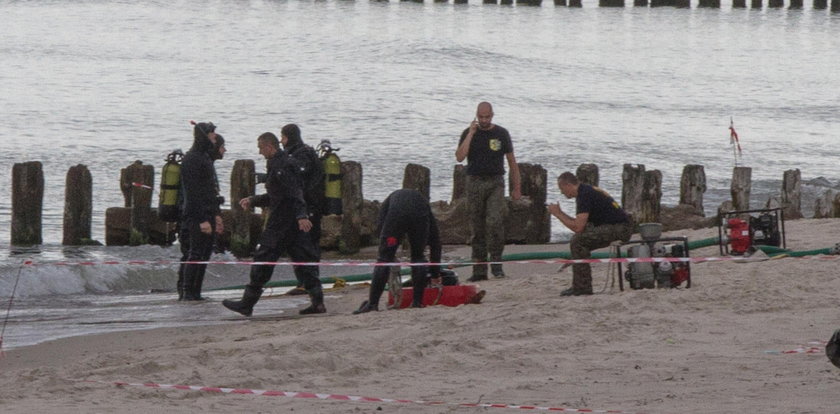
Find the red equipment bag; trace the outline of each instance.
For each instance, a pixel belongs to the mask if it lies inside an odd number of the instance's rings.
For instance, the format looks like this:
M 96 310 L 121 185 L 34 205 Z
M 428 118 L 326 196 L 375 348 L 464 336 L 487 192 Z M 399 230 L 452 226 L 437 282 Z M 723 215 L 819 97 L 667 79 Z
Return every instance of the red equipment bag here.
M 453 286 L 431 287 L 425 289 L 423 300 L 423 306 L 443 305 L 452 307 L 472 303 L 479 303 L 484 294 L 484 291 L 477 292 L 476 285 L 455 285 Z M 400 303 L 400 308 L 406 308 L 411 305 L 413 298 L 413 288 L 408 287 L 401 290 L 402 296 Z M 396 300 L 389 291 L 388 305 L 392 306 Z

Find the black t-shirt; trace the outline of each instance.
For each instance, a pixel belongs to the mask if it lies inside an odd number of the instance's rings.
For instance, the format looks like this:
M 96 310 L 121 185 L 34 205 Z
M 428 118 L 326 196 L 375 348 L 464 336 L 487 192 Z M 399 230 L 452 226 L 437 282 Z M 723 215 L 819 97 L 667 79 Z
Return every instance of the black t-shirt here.
M 600 225 L 624 223 L 628 222 L 628 216 L 618 203 L 605 191 L 600 188 L 585 184 L 580 184 L 578 188 L 578 193 L 576 197 L 576 214 L 589 213 L 588 222 L 596 226 Z
M 513 146 L 509 132 L 504 128 L 495 124 L 491 129 L 486 131 L 478 128 L 473 136 L 467 158 L 467 167 L 466 171 L 467 175 L 476 176 L 489 176 L 504 175 L 505 171 L 504 166 L 504 162 L 505 154 L 513 152 Z M 462 132 L 459 142 L 459 145 L 463 142 L 467 135 L 469 127 Z

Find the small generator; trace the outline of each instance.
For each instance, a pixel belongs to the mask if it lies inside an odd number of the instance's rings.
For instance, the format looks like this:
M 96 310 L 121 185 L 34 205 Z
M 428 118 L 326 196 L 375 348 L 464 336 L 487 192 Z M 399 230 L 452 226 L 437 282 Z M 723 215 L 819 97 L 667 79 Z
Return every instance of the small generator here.
M 763 245 L 786 248 L 783 210 L 779 208 L 769 209 L 746 210 L 721 213 L 718 227 L 720 255 L 744 255 L 752 246 Z
M 631 289 L 664 288 L 676 288 L 685 283 L 687 289 L 691 287 L 690 261 L 648 261 L 642 262 L 629 263 L 626 271 L 622 273 L 622 268 L 620 262 L 618 268 L 620 279 L 619 287 L 623 292 L 623 280 L 627 281 Z M 627 247 L 627 257 L 632 258 L 679 257 L 689 258 L 688 237 L 674 237 L 660 238 L 661 232 L 661 223 L 645 223 L 639 225 L 642 240 L 631 240 L 623 244 L 619 251 L 620 255 L 622 247 Z

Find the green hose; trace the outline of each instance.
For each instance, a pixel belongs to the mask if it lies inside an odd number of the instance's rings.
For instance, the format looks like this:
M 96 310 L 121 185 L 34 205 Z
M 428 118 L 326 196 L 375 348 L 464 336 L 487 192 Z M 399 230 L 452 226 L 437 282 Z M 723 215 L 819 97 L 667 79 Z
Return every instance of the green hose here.
M 560 252 L 537 252 L 509 254 L 502 257 L 502 261 L 548 260 L 555 259 L 571 259 L 571 253 L 567 251 Z M 757 246 L 763 251 L 771 257 L 782 255 L 786 255 L 792 257 L 798 257 L 822 254 L 832 254 L 829 248 L 797 252 L 772 246 Z M 356 282 L 367 281 L 372 278 L 372 273 L 365 273 L 334 277 L 324 277 L 320 279 L 323 284 L 333 284 L 337 279 L 341 279 L 347 282 Z M 719 237 L 711 237 L 709 238 L 688 242 L 689 250 L 719 245 Z M 294 287 L 298 284 L 297 280 L 280 280 L 267 283 L 265 287 Z M 610 257 L 609 252 L 597 252 L 592 254 L 592 258 L 601 259 Z M 239 285 L 213 289 L 210 290 L 221 290 L 244 289 L 245 285 Z M 400 271 L 400 275 L 407 275 L 411 273 L 411 269 L 407 268 Z M 453 268 L 468 266 L 465 264 L 461 265 L 452 265 Z M 623 252 L 621 257 L 626 257 L 628 252 Z

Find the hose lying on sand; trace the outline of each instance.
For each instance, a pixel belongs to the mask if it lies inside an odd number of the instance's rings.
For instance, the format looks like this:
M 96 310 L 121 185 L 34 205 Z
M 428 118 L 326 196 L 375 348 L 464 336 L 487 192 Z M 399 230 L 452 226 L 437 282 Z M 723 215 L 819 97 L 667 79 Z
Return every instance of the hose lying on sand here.
M 554 259 L 571 259 L 571 253 L 567 251 L 560 252 L 529 252 L 504 255 L 501 261 L 549 260 Z M 795 257 L 824 254 L 833 254 L 832 248 L 827 248 L 804 251 L 793 251 L 772 246 L 757 246 L 770 257 L 782 256 Z M 323 284 L 331 284 L 340 279 L 346 282 L 356 282 L 367 281 L 372 278 L 372 273 L 365 273 L 334 277 L 324 277 L 320 279 Z M 704 239 L 692 241 L 688 243 L 689 250 L 719 245 L 719 237 L 711 237 Z M 297 280 L 280 280 L 267 283 L 265 287 L 294 287 L 298 284 Z M 592 258 L 610 258 L 609 252 L 596 252 L 592 254 Z M 244 285 L 239 285 L 213 289 L 211 290 L 221 290 L 244 289 Z M 400 275 L 408 275 L 412 271 L 409 267 L 400 271 Z M 458 267 L 469 266 L 465 264 L 451 266 Z M 621 257 L 627 257 L 627 253 L 623 252 Z

